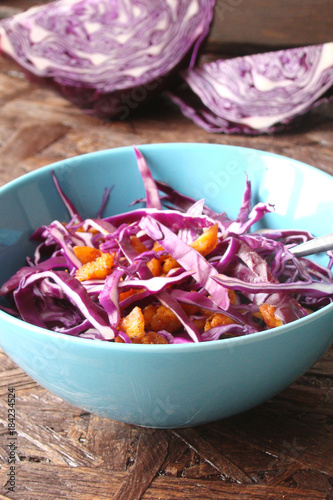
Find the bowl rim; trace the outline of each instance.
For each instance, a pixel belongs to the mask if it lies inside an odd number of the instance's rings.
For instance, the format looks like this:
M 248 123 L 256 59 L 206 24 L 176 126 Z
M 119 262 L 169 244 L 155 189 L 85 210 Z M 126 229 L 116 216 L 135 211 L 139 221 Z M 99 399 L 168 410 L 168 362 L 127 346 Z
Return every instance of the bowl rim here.
M 157 149 L 164 148 L 183 149 L 184 147 L 217 149 L 221 148 L 246 152 L 250 152 L 253 154 L 281 159 L 283 161 L 289 161 L 295 164 L 302 170 L 309 170 L 317 173 L 331 180 L 333 176 L 327 172 L 305 162 L 293 158 L 286 155 L 276 153 L 246 146 L 241 146 L 229 144 L 223 144 L 199 142 L 167 142 L 165 143 L 151 143 L 135 144 L 136 147 L 147 151 Z M 23 183 L 28 180 L 38 177 L 45 172 L 64 167 L 68 163 L 73 163 L 70 168 L 79 168 L 72 162 L 77 162 L 97 156 L 102 156 L 110 154 L 114 152 L 125 153 L 133 150 L 133 145 L 128 145 L 111 148 L 98 150 L 68 157 L 45 165 L 29 172 L 27 172 L 13 179 L 0 187 L 0 194 L 12 188 L 17 184 Z
M 71 343 L 78 344 L 80 348 L 111 349 L 118 351 L 160 353 L 165 354 L 171 350 L 176 353 L 189 352 L 196 352 L 200 350 L 210 350 L 234 348 L 240 345 L 256 342 L 266 339 L 284 335 L 289 332 L 314 321 L 318 318 L 329 313 L 333 310 L 333 302 L 307 316 L 298 319 L 290 323 L 266 330 L 236 337 L 209 341 L 173 344 L 134 344 L 120 343 L 77 337 L 50 330 L 28 323 L 5 312 L 0 309 L 0 320 L 10 324 L 15 327 L 37 337 L 42 336 Z M 226 144 L 188 142 L 167 142 L 165 143 L 140 144 L 136 146 L 144 151 L 152 151 L 164 148 L 182 149 L 187 147 L 194 148 L 224 149 L 248 151 L 255 155 L 278 158 L 284 161 L 288 161 L 293 163 L 302 170 L 311 170 L 324 177 L 332 179 L 332 175 L 320 169 L 299 160 L 283 155 L 255 148 Z M 64 167 L 68 163 L 73 163 L 73 160 L 78 161 L 76 165 L 71 164 L 71 168 L 79 168 L 80 160 L 87 161 L 92 157 L 108 155 L 114 152 L 126 153 L 134 147 L 129 145 L 90 152 L 62 159 L 21 175 L 0 187 L 0 196 L 4 193 L 35 177 L 38 178 L 41 174 Z

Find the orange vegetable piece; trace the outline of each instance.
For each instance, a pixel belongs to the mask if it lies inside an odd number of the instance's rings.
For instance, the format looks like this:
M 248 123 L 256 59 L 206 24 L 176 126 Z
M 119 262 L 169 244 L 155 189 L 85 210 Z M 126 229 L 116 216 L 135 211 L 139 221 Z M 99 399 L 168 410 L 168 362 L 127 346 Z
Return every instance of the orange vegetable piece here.
M 158 259 L 162 267 L 161 272 L 162 270 L 164 275 L 165 275 L 172 269 L 179 267 L 179 263 L 169 254 L 164 254 L 166 255 L 163 255 Z M 157 242 L 155 242 L 153 246 L 153 250 L 157 252 L 159 251 L 163 251 L 165 249 Z
M 92 247 L 84 246 L 75 246 L 73 249 L 75 256 L 79 259 L 82 264 L 85 264 L 94 260 L 101 255 L 101 251 L 98 249 Z
M 117 328 L 123 331 L 134 341 L 140 341 L 144 337 L 145 333 L 145 323 L 143 314 L 141 309 L 136 305 L 129 314 L 120 320 Z
M 193 318 L 192 321 L 196 327 L 197 327 L 200 332 L 202 332 L 204 331 L 204 327 L 206 322 L 206 318 Z
M 139 254 L 149 250 L 148 249 L 141 241 L 137 236 L 131 236 L 130 239 L 131 245 L 138 254 Z
M 93 279 L 104 279 L 110 274 L 113 264 L 114 258 L 112 254 L 106 253 L 101 253 L 101 255 L 94 260 L 86 263 L 80 268 L 76 272 L 76 278 L 80 281 L 88 280 Z
M 120 302 L 133 295 L 137 293 L 139 293 L 144 289 L 140 288 L 138 288 L 134 289 L 132 288 L 128 290 L 119 294 L 119 302 Z
M 162 305 L 157 307 L 155 313 L 151 319 L 151 330 L 156 332 L 160 330 L 165 330 L 171 333 L 176 332 L 181 326 L 181 322 L 173 312 L 168 308 Z
M 273 328 L 279 326 L 283 325 L 282 324 L 281 320 L 275 316 L 275 313 L 276 307 L 273 306 L 265 303 L 263 303 L 259 308 L 264 320 L 264 321 L 269 328 Z
M 204 332 L 211 328 L 218 326 L 223 326 L 229 324 L 234 324 L 235 322 L 233 319 L 226 315 L 222 313 L 214 313 L 206 320 L 204 328 Z
M 162 275 L 161 274 L 161 270 L 162 270 L 161 264 L 159 260 L 155 258 L 152 258 L 147 264 L 148 267 L 152 273 L 154 277 Z
M 116 338 L 115 336 L 115 342 L 118 343 L 125 343 L 125 342 L 121 337 L 117 336 Z
M 180 303 L 181 306 L 186 313 L 186 314 L 191 315 L 195 314 L 199 311 L 199 307 L 195 305 L 183 303 Z
M 161 335 L 155 332 L 151 331 L 149 331 L 142 339 L 142 344 L 168 344 L 168 341 Z
M 154 242 L 153 249 L 155 252 L 164 251 L 164 248 L 158 242 Z M 159 258 L 160 262 L 163 262 L 169 255 L 170 254 L 166 254 L 164 255 L 163 255 Z
M 141 241 L 137 236 L 131 236 L 130 238 L 131 244 L 134 249 L 138 254 L 139 254 L 149 250 L 148 249 Z M 154 276 L 159 276 L 161 273 L 161 264 L 159 260 L 155 258 L 152 258 L 147 264 L 148 267 Z
M 152 320 L 156 312 L 158 306 L 151 304 L 150 304 L 145 307 L 144 306 L 143 312 L 145 324 L 145 329 L 147 330 L 151 330 L 151 326 Z
M 218 224 L 211 226 L 207 229 L 193 242 L 192 242 L 190 246 L 197 251 L 203 256 L 207 255 L 216 247 L 218 239 Z
M 165 275 L 172 269 L 180 267 L 179 264 L 173 257 L 169 256 L 164 260 L 162 267 L 163 271 L 163 272 Z
M 204 256 L 208 255 L 215 247 L 217 245 L 218 237 L 218 224 L 210 227 L 203 232 L 195 241 L 190 244 L 190 246 Z M 170 254 L 163 256 L 159 259 L 162 264 L 163 275 L 165 275 L 172 269 L 179 267 L 179 263 Z M 163 250 L 163 247 L 159 243 L 155 242 L 152 250 L 159 251 Z
M 232 305 L 236 304 L 237 297 L 235 291 L 230 289 L 228 289 L 228 295 L 230 302 Z

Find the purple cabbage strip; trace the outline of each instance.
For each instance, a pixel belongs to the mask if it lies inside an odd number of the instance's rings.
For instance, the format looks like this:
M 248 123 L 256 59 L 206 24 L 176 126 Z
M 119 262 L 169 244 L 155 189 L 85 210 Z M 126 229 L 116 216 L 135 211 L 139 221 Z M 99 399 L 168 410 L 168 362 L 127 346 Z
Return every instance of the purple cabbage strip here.
M 61 333 L 73 336 L 79 336 L 91 327 L 91 322 L 90 324 L 89 320 L 85 319 L 80 323 L 72 327 L 67 328 L 63 327 L 55 327 L 54 330 L 60 333 Z
M 17 301 L 20 301 L 20 305 L 22 304 L 21 297 L 24 293 L 25 296 L 29 295 L 29 286 L 38 280 L 45 278 L 51 278 L 62 287 L 64 292 L 70 301 L 72 303 L 78 308 L 85 318 L 89 320 L 92 325 L 97 329 L 105 340 L 110 340 L 114 338 L 114 332 L 107 321 L 107 317 L 103 318 L 101 311 L 91 299 L 82 284 L 75 278 L 71 276 L 65 271 L 51 272 L 53 271 L 44 271 L 29 276 L 20 282 L 20 286 L 14 294 Z M 29 299 L 29 304 L 20 312 L 23 319 L 29 317 L 25 320 L 31 322 L 34 324 L 38 324 L 38 314 L 34 314 L 32 318 L 28 307 L 32 305 Z
M 158 331 L 158 334 L 162 336 L 167 340 L 169 344 L 182 344 L 191 343 L 193 342 L 191 338 L 190 337 L 188 338 L 184 336 L 178 337 L 180 336 L 175 336 L 169 332 L 165 330 L 162 330 Z
M 155 209 L 160 210 L 162 209 L 160 198 L 156 184 L 149 169 L 145 159 L 140 151 L 134 146 L 134 150 L 137 161 L 139 171 L 141 175 L 142 179 L 144 183 L 146 195 L 146 207 Z
M 116 328 L 120 320 L 119 293 L 118 289 L 120 280 L 123 274 L 123 270 L 117 270 L 106 278 L 104 286 L 99 296 L 99 301 L 108 314 L 108 316 L 111 327 Z
M 162 201 L 170 203 L 178 208 L 178 210 L 185 212 L 197 201 L 193 198 L 185 195 L 174 189 L 170 186 L 164 182 L 157 180 L 156 183 L 157 186 L 160 191 L 165 194 Z
M 251 226 L 258 222 L 263 218 L 265 214 L 274 211 L 274 207 L 272 205 L 265 203 L 257 203 L 253 208 L 246 219 L 245 214 L 241 214 L 241 219 L 231 223 L 228 228 L 228 234 L 242 234 L 249 230 Z
M 103 219 L 117 227 L 123 224 L 131 224 L 140 221 L 143 217 L 148 216 L 155 219 L 159 222 L 165 225 L 168 225 L 172 231 L 177 231 L 186 228 L 206 228 L 215 224 L 215 220 L 206 215 L 197 216 L 193 216 L 173 209 L 167 210 L 146 209 L 142 208 L 126 213 L 111 216 Z
M 166 288 L 176 284 L 179 284 L 186 279 L 190 277 L 194 274 L 194 271 L 185 271 L 175 276 L 165 276 L 152 277 L 148 279 L 128 279 L 123 281 L 118 285 L 120 289 L 125 287 L 134 288 L 143 288 L 153 294 L 157 294 Z
M 246 176 L 246 185 L 241 204 L 238 215 L 236 219 L 236 221 L 240 222 L 244 224 L 247 220 L 249 216 L 251 209 L 252 198 L 251 183 Z
M 205 341 L 219 340 L 221 336 L 237 336 L 246 335 L 254 332 L 254 330 L 247 326 L 235 324 L 230 324 L 211 328 L 205 331 L 202 335 L 202 340 Z
M 185 269 L 189 271 L 194 271 L 193 278 L 211 294 L 213 300 L 224 309 L 227 310 L 230 302 L 227 291 L 222 287 L 217 287 L 210 278 L 218 273 L 216 269 L 208 263 L 208 261 L 199 253 L 177 237 L 170 229 L 148 215 L 140 221 L 139 226 L 153 239 L 159 243 Z
M 177 289 L 173 289 L 169 291 L 170 295 L 178 301 L 187 304 L 192 305 L 211 311 L 211 313 L 221 313 L 232 319 L 236 324 L 245 325 L 249 326 L 253 331 L 257 331 L 257 326 L 246 313 L 246 308 L 242 307 L 245 311 L 239 312 L 234 306 L 230 305 L 227 311 L 218 306 L 208 297 L 202 293 L 191 290 L 192 291 L 188 291 Z
M 45 233 L 49 233 L 54 242 L 59 245 L 66 259 L 68 267 L 70 271 L 75 270 L 81 267 L 81 263 L 74 253 L 70 245 L 68 245 L 68 241 L 72 240 L 71 236 L 67 229 L 61 224 L 57 221 L 55 221 L 48 226 L 45 226 Z M 80 243 L 77 240 L 76 243 Z
M 170 309 L 177 317 L 183 325 L 187 334 L 191 337 L 194 342 L 201 342 L 201 335 L 196 325 L 192 322 L 178 302 L 171 296 L 167 290 L 163 290 L 157 294 L 157 296 L 162 305 Z
M 297 302 L 294 298 L 281 293 L 280 291 L 282 287 L 275 276 L 273 274 L 267 262 L 249 247 L 246 244 L 242 243 L 237 253 L 237 254 L 255 276 L 255 281 L 260 281 L 263 283 L 269 283 L 278 284 L 279 288 L 276 293 L 264 299 L 265 303 L 276 307 L 275 315 L 284 323 L 288 323 L 307 314 L 307 313 Z M 263 294 L 267 292 L 267 287 L 263 286 L 262 285 L 259 297 L 254 296 L 254 302 L 261 306 Z
M 124 332 L 120 330 L 117 335 L 119 337 L 126 343 L 131 343 L 131 341 L 127 334 Z
M 45 271 L 56 268 L 62 268 L 66 266 L 66 259 L 63 257 L 51 257 L 45 261 L 38 264 L 33 267 L 23 267 L 17 271 L 14 275 L 1 286 L 0 291 L 0 296 L 5 295 L 12 291 L 19 286 L 21 280 L 26 278 L 33 274 Z
M 226 268 L 232 263 L 238 250 L 241 243 L 239 239 L 231 236 L 232 237 L 228 237 L 223 241 L 224 247 L 227 242 L 227 246 L 228 245 L 226 249 L 223 248 L 223 253 L 220 253 L 216 256 L 212 257 L 209 261 L 215 267 L 218 272 L 222 272 Z
M 71 201 L 66 195 L 62 189 L 60 185 L 54 172 L 55 171 L 51 171 L 52 179 L 59 194 L 64 204 L 67 209 L 69 214 L 72 219 L 76 218 L 79 222 L 83 220 L 81 216 L 79 215 L 77 210 Z
M 264 293 L 268 294 L 277 293 L 297 294 L 300 293 L 305 296 L 309 296 L 319 298 L 333 294 L 333 283 L 316 282 L 306 281 L 299 281 L 292 283 L 268 282 L 263 281 L 253 282 L 245 282 L 239 279 L 221 274 L 213 277 L 214 280 L 226 287 L 235 290 L 247 293 Z M 290 297 L 287 298 L 290 302 Z
M 101 218 L 106 205 L 108 201 L 113 188 L 113 186 L 109 188 L 105 188 L 103 196 L 101 205 L 96 216 L 97 220 Z

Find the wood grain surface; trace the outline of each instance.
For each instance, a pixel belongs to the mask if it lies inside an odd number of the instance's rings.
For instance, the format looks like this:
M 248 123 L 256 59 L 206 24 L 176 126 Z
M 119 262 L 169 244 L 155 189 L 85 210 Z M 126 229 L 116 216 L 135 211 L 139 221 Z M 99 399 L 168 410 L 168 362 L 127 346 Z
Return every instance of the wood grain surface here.
M 0 351 L 0 499 L 33 500 L 101 500 L 106 499 L 129 500 L 217 499 L 230 500 L 302 500 L 333 499 L 333 350 L 329 350 L 308 372 L 275 398 L 243 414 L 209 424 L 187 429 L 162 430 L 146 429 L 112 421 L 92 415 L 68 404 L 44 389 L 18 368 L 4 353 Z M 18 67 L 0 57 L 0 185 L 51 162 L 88 152 L 126 145 L 165 142 L 203 142 L 240 145 L 270 151 L 307 162 L 333 175 L 333 105 L 324 105 L 311 112 L 301 128 L 273 136 L 246 137 L 206 133 L 180 114 L 179 110 L 161 98 L 133 115 L 126 121 L 102 121 L 84 114 L 55 93 L 28 82 Z M 16 492 L 9 491 L 8 405 L 7 398 L 10 387 L 16 390 Z M 27 1 L 0 3 L 0 15 L 37 3 Z
M 209 39 L 211 45 L 224 51 L 236 52 L 246 47 L 250 49 L 254 47 L 265 47 L 270 48 L 308 45 L 333 41 L 333 2 L 329 0 L 280 0 L 276 1 L 258 0 L 216 0 L 215 17 Z

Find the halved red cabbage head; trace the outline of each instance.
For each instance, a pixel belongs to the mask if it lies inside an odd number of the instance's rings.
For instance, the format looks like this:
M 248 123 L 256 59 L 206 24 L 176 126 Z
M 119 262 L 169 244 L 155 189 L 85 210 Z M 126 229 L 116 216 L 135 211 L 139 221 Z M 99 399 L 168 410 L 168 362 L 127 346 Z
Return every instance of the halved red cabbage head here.
M 211 62 L 181 72 L 184 84 L 168 95 L 179 105 L 184 115 L 209 132 L 242 133 L 253 134 L 274 132 L 284 128 L 296 119 L 324 100 L 333 98 L 333 43 L 282 50 Z
M 193 66 L 200 45 L 208 33 L 213 14 L 214 0 L 131 0 L 60 0 L 33 8 L 0 22 L 0 52 L 12 58 L 40 82 L 51 83 L 76 105 L 100 116 L 126 118 L 129 112 L 162 86 L 175 69 Z

